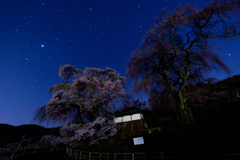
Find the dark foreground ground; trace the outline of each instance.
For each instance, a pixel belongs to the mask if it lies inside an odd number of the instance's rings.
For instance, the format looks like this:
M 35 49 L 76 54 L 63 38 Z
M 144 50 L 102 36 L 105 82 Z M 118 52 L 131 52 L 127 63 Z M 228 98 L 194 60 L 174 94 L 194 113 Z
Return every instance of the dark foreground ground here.
M 65 153 L 63 152 L 48 152 L 44 153 L 37 153 L 29 155 L 27 155 L 20 157 L 13 158 L 13 160 L 65 160 Z
M 140 134 L 142 133 L 137 134 L 117 135 L 110 139 L 101 141 L 98 145 L 88 145 L 88 143 L 76 144 L 75 147 L 77 149 L 94 152 L 140 152 L 144 151 L 147 152 L 151 151 L 170 152 L 193 152 L 216 153 L 240 153 L 240 140 L 238 136 L 229 131 L 229 133 L 223 129 L 219 131 L 218 127 L 195 127 L 191 128 L 167 128 L 155 133 L 149 134 Z M 133 138 L 136 137 L 141 137 L 141 135 L 144 139 L 144 145 L 137 145 L 137 146 L 133 144 Z
M 210 120 L 205 120 L 205 122 L 199 122 L 197 126 L 185 127 L 180 127 L 177 125 L 169 127 L 168 123 L 165 128 L 163 124 L 162 129 L 151 134 L 142 133 L 126 134 L 118 134 L 111 138 L 107 140 L 103 140 L 98 144 L 93 145 L 89 145 L 88 142 L 78 143 L 71 146 L 71 148 L 84 151 L 95 152 L 125 153 L 128 152 L 150 152 L 154 151 L 159 152 L 176 152 L 199 153 L 240 153 L 240 133 L 238 127 L 232 124 L 222 125 L 222 123 L 218 123 Z M 64 153 L 58 152 L 52 152 L 48 153 L 37 153 L 34 155 L 30 155 L 22 157 L 16 158 L 15 159 L 21 160 L 21 159 L 25 160 L 29 159 L 34 160 L 46 160 L 50 159 L 53 160 L 55 159 L 60 160 L 64 159 Z M 144 139 L 144 145 L 133 145 L 133 137 L 141 137 L 141 135 Z M 2 156 L 0 154 L 0 159 L 4 160 Z

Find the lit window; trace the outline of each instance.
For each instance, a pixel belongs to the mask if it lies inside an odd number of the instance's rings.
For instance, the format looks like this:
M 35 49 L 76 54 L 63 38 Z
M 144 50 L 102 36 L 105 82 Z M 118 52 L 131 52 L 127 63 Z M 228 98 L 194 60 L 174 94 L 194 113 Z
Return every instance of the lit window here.
M 116 117 L 118 118 L 114 118 L 114 122 L 117 123 L 121 123 L 122 121 L 122 117 Z
M 131 121 L 131 116 L 127 115 L 129 116 L 124 116 L 123 118 L 123 122 Z
M 133 114 L 132 116 L 132 120 L 137 120 L 141 119 L 141 115 L 139 113 L 137 114 Z

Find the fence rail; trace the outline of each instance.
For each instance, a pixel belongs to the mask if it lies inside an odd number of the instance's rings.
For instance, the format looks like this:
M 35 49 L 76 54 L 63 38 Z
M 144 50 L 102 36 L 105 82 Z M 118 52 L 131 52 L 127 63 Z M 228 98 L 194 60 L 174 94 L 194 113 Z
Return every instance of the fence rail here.
M 180 153 L 164 152 L 145 152 L 125 153 L 110 153 L 92 152 L 70 149 L 71 148 L 66 148 L 66 158 L 69 160 L 162 160 L 177 159 L 182 160 L 180 159 L 188 160 L 186 159 L 193 160 L 203 160 L 201 159 L 210 160 L 223 160 L 240 159 L 240 153 L 229 154 L 209 153 L 186 153 L 178 152 Z
M 14 157 L 19 157 L 26 156 L 32 154 L 38 153 L 57 152 L 61 152 L 61 153 L 65 152 L 65 160 L 167 160 L 171 159 L 186 160 L 226 160 L 240 159 L 240 153 L 227 153 L 223 154 L 219 153 L 196 153 L 174 152 L 145 152 L 123 153 L 110 153 L 94 152 L 90 152 L 68 148 L 58 147 L 60 148 L 33 148 L 25 149 L 17 151 Z

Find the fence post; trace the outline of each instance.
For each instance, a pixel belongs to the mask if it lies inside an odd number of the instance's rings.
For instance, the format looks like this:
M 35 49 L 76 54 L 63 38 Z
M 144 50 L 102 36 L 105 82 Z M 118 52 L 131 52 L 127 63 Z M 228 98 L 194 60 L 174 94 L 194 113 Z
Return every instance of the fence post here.
M 73 149 L 73 157 L 72 155 L 73 159 L 75 158 L 75 154 L 76 150 Z
M 80 151 L 80 156 L 79 160 L 81 160 L 82 156 L 82 151 Z
M 134 153 L 132 153 L 132 160 L 134 160 Z
M 77 159 L 78 153 L 77 149 L 76 151 L 75 149 L 75 159 Z
M 227 157 L 225 153 L 224 155 L 224 159 L 227 160 Z
M 66 146 L 65 152 L 67 158 L 68 155 L 68 148 Z
M 72 148 L 71 156 L 73 160 L 74 158 L 74 150 Z
M 207 158 L 206 153 L 203 153 L 205 158 L 205 160 L 207 160 Z
M 75 150 L 73 148 L 72 153 L 72 159 L 74 159 L 75 154 Z
M 75 154 L 75 150 L 73 149 L 72 155 L 72 159 L 74 159 Z
M 89 152 L 89 160 L 91 160 L 91 152 Z
M 151 152 L 152 158 L 152 160 L 154 160 L 153 152 Z
M 161 152 L 162 160 L 164 160 L 164 157 L 163 152 Z
M 116 153 L 114 153 L 114 160 L 116 160 Z
M 109 153 L 107 153 L 107 160 L 109 159 Z
M 102 153 L 100 153 L 100 160 L 101 160 L 101 157 Z
M 72 149 L 69 149 L 69 160 L 70 158 L 72 153 Z

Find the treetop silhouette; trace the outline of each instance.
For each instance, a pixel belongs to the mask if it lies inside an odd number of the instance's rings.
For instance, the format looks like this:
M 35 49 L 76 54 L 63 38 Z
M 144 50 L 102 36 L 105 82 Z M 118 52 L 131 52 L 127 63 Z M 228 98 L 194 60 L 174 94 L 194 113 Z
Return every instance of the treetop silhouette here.
M 222 38 L 229 39 L 240 36 L 239 27 L 240 23 L 230 19 L 234 16 L 238 16 L 240 4 L 239 0 L 213 0 L 211 3 L 200 9 L 198 9 L 192 5 L 181 6 L 175 9 L 174 11 L 166 13 L 166 9 L 163 9 L 161 13 L 157 16 L 157 20 L 154 26 L 149 29 L 142 41 L 142 47 L 138 50 L 133 51 L 129 60 L 126 73 L 128 77 L 133 80 L 133 88 L 135 91 L 139 91 L 143 90 L 149 94 L 149 97 L 160 94 L 162 91 L 166 92 L 168 96 L 171 96 L 175 106 L 182 118 L 182 124 L 194 124 L 191 110 L 187 105 L 186 101 L 195 95 L 190 95 L 186 96 L 188 85 L 192 85 L 205 80 L 206 73 L 210 72 L 214 69 L 223 70 L 231 76 L 231 71 L 225 64 L 222 59 L 215 51 L 216 48 L 212 40 Z

